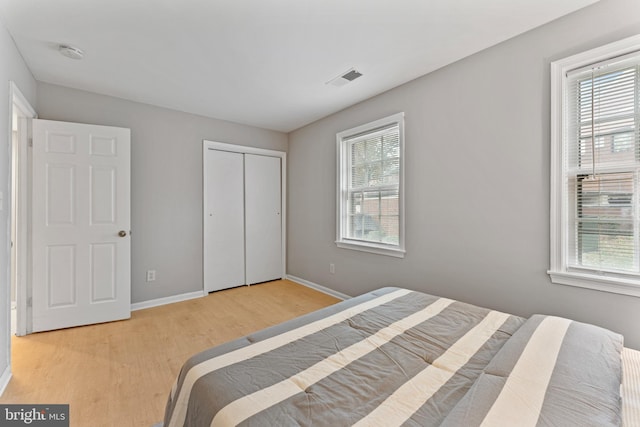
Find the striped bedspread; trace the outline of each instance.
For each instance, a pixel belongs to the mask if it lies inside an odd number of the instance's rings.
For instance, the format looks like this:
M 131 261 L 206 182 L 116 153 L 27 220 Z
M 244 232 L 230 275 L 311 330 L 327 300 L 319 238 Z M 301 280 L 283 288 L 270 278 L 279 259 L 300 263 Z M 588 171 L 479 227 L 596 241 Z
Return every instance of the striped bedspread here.
M 398 288 L 384 288 L 198 354 L 185 363 L 171 391 L 166 409 L 164 426 L 347 426 L 615 426 L 621 423 L 620 397 L 622 337 L 607 330 L 561 318 L 537 315 L 527 319 L 447 299 Z

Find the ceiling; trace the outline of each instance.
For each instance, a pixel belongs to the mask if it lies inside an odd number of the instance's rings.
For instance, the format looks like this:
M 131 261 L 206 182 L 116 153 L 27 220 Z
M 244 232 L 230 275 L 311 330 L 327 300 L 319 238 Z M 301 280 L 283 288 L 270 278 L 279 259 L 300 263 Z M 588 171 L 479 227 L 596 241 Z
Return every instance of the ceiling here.
M 284 132 L 293 130 L 597 1 L 590 0 L 0 0 L 0 15 L 36 80 L 196 114 Z M 364 75 L 345 86 L 338 87 L 325 83 L 353 67 Z M 84 60 L 74 60 L 60 55 L 57 49 L 60 43 L 76 46 L 85 52 Z

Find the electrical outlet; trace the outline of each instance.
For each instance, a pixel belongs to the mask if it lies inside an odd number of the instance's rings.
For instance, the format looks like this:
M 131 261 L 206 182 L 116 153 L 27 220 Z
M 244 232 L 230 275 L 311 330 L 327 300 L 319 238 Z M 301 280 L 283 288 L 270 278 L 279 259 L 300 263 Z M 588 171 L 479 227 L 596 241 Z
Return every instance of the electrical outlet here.
M 331 263 L 330 262 L 329 269 L 329 270 L 331 274 L 335 274 L 335 264 Z
M 151 282 L 156 280 L 156 270 L 147 270 L 146 275 L 146 280 L 147 282 Z

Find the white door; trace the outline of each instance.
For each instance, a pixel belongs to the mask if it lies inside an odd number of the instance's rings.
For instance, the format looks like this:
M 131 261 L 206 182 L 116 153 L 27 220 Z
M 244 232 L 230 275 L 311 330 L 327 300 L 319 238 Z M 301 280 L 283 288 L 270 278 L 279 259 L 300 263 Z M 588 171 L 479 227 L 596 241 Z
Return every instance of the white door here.
M 245 284 L 244 241 L 244 187 L 243 154 L 232 152 L 207 149 L 205 153 L 204 203 L 206 204 L 204 211 L 205 219 L 204 251 L 205 255 L 204 263 L 205 291 L 210 292 Z
M 41 120 L 33 120 L 32 229 L 32 294 L 33 332 L 42 331 L 130 318 L 130 129 Z
M 246 238 L 246 284 L 252 284 L 283 278 L 282 247 L 282 220 L 281 209 L 282 205 L 281 192 L 281 158 L 275 157 L 249 154 L 245 154 L 245 216 Z

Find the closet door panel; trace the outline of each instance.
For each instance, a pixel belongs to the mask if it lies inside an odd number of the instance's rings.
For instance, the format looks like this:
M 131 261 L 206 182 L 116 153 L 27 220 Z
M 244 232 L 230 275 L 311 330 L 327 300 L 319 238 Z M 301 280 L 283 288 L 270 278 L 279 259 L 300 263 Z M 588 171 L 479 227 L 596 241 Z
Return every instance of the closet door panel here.
M 246 255 L 246 284 L 253 284 L 283 278 L 282 247 L 281 183 L 281 158 L 258 155 L 245 154 L 245 205 Z
M 204 239 L 205 245 L 204 275 L 205 279 L 205 290 L 209 292 L 245 284 L 245 262 L 244 207 L 244 177 L 243 154 L 209 149 L 206 153 L 207 157 L 207 168 L 205 178 L 205 233 Z

